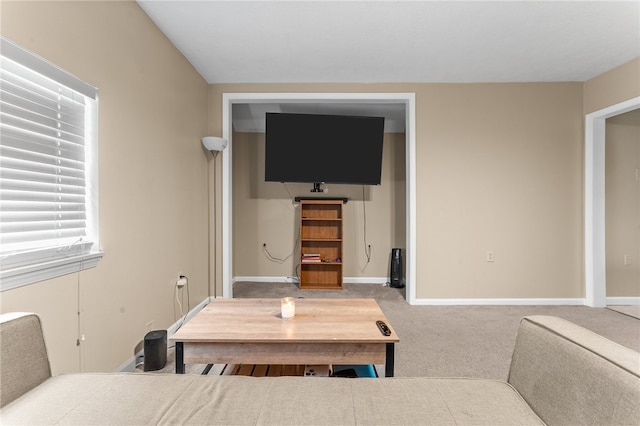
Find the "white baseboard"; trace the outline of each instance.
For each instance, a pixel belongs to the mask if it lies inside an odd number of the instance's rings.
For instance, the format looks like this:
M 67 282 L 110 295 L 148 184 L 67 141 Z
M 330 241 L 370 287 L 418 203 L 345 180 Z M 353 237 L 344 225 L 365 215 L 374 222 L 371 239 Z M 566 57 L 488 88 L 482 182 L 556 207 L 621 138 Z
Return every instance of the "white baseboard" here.
M 132 372 L 136 369 L 137 360 L 144 355 L 144 349 L 142 349 L 135 354 L 126 361 L 116 369 L 116 372 Z
M 561 299 L 551 298 L 472 298 L 468 299 L 415 299 L 415 305 L 579 305 L 585 305 L 585 299 L 581 298 L 565 298 Z
M 633 305 L 635 306 L 640 305 L 640 297 L 607 297 L 606 300 L 607 305 L 611 305 L 613 306 L 618 305 L 622 306 L 627 305 Z
M 182 324 L 190 319 L 197 313 L 201 310 L 212 300 L 208 297 L 201 302 L 187 313 L 183 321 L 182 317 L 167 329 L 168 341 L 168 345 L 173 344 L 169 342 L 171 336 L 179 329 Z M 137 360 L 144 355 L 144 349 L 142 349 L 120 366 L 116 371 L 119 372 L 133 372 L 135 369 Z
M 291 282 L 298 283 L 298 277 L 286 276 L 288 277 L 280 276 L 275 277 L 273 276 L 239 276 L 234 277 L 233 282 L 253 282 L 274 283 Z M 343 277 L 343 283 L 352 283 L 375 284 L 386 284 L 389 280 L 385 277 Z
M 187 313 L 183 320 L 182 318 L 177 321 L 171 326 L 167 329 L 168 341 L 174 333 L 181 327 L 181 325 L 189 320 L 196 314 L 199 312 L 206 306 L 211 302 L 211 298 L 207 297 Z
M 344 277 L 343 282 L 346 283 L 369 284 L 385 284 L 389 282 L 388 277 Z
M 298 278 L 294 276 L 237 276 L 232 279 L 233 283 L 238 282 L 255 282 L 274 283 L 293 282 L 298 283 Z

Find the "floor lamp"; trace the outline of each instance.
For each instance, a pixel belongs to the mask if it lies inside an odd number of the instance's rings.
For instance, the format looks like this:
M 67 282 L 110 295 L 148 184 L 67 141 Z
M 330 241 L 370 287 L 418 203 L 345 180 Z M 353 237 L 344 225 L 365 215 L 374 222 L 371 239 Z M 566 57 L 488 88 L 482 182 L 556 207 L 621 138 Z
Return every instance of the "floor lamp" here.
M 225 139 L 219 137 L 207 136 L 202 138 L 202 143 L 205 148 L 210 151 L 213 157 L 213 174 L 215 180 L 216 174 L 216 160 L 218 153 L 224 150 L 228 143 Z M 217 297 L 217 281 L 216 279 L 218 270 L 217 265 L 217 201 L 216 194 L 211 192 L 211 178 L 209 177 L 207 184 L 208 197 L 213 196 L 213 228 L 215 233 L 214 244 L 214 264 L 215 268 L 214 285 L 214 298 Z M 209 296 L 211 296 L 210 286 L 211 282 L 211 229 L 208 229 L 208 276 Z M 211 223 L 211 211 L 210 207 L 211 203 L 209 200 L 208 205 L 208 227 Z

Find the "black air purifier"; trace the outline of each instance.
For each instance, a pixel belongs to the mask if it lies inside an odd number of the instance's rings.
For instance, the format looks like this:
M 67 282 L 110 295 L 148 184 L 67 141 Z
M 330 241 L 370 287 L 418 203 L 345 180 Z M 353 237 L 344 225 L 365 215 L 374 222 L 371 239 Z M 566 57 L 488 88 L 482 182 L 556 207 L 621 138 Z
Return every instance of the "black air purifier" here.
M 395 288 L 403 288 L 405 285 L 404 281 L 402 277 L 403 272 L 402 263 L 402 256 L 400 248 L 393 248 L 391 253 L 390 268 L 390 279 L 389 286 Z
M 151 331 L 146 334 L 144 338 L 144 371 L 152 371 L 159 370 L 165 367 L 167 359 L 167 330 L 158 330 L 154 331 Z

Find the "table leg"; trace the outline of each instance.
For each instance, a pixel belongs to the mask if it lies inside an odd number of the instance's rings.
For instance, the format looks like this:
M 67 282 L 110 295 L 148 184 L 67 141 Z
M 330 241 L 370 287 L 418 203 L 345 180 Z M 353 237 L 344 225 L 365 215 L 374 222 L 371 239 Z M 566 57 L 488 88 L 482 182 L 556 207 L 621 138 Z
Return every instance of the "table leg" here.
M 184 355 L 184 346 L 183 342 L 176 342 L 175 358 L 176 366 L 175 365 L 176 374 L 184 374 L 185 372 Z
M 386 343 L 386 349 L 385 372 L 385 377 L 394 377 L 394 345 L 396 345 L 392 342 L 390 343 Z

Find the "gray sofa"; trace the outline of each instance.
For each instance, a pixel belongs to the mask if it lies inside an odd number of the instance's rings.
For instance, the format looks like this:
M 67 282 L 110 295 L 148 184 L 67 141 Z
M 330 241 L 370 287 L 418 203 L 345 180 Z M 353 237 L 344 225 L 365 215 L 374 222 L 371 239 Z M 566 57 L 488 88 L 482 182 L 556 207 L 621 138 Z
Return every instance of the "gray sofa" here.
M 555 424 L 640 425 L 640 354 L 575 325 L 556 317 L 534 316 L 521 319 L 507 382 L 483 379 L 453 378 L 397 378 L 357 379 L 335 378 L 214 376 L 119 373 L 98 374 L 90 373 L 51 376 L 39 318 L 33 314 L 4 314 L 0 320 L 1 424 L 119 424 L 278 424 L 370 424 L 391 425 L 431 424 L 444 425 Z

